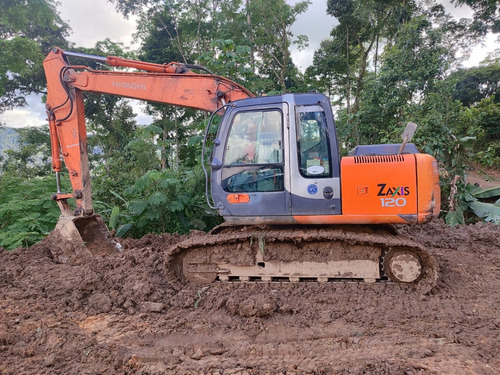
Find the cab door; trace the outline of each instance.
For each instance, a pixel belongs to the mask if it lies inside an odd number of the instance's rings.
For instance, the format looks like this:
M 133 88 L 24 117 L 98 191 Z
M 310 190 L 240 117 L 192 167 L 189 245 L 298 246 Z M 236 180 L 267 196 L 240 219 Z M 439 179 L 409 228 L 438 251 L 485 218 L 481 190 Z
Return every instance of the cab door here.
M 335 127 L 330 107 L 326 100 L 306 101 L 297 96 L 295 104 L 294 116 L 291 122 L 290 136 L 296 140 L 291 142 L 290 163 L 292 215 L 336 215 L 341 214 L 340 179 L 340 169 Z
M 285 161 L 288 149 L 285 139 L 286 129 L 285 124 L 288 107 L 285 103 L 280 102 L 275 104 L 251 105 L 233 109 L 225 115 L 226 119 L 226 129 L 222 129 L 219 133 L 212 163 L 212 195 L 215 202 L 224 217 L 231 216 L 251 216 L 258 217 L 283 216 L 291 214 L 290 197 L 285 187 L 288 174 L 285 167 Z

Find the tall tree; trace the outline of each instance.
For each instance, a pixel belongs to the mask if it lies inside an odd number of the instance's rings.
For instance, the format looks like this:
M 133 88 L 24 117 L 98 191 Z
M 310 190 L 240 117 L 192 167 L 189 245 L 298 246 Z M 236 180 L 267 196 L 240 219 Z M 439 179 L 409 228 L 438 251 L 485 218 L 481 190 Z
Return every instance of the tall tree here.
M 42 61 L 50 48 L 56 45 L 63 47 L 67 44 L 65 38 L 68 34 L 68 25 L 62 21 L 56 10 L 56 0 L 2 0 L 2 10 L 0 14 L 0 47 L 1 51 L 0 58 L 0 113 L 15 106 L 26 105 L 25 96 L 31 93 L 43 93 L 45 84 L 42 66 Z
M 452 0 L 452 3 L 463 5 L 465 4 L 471 7 L 474 13 L 473 16 L 474 21 L 471 26 L 472 31 L 481 35 L 485 35 L 489 32 L 500 33 L 500 2 L 493 0 Z
M 371 70 L 377 73 L 379 62 L 380 47 L 390 44 L 398 28 L 409 20 L 415 9 L 414 1 L 384 0 L 371 0 L 367 1 L 355 0 L 330 0 L 327 4 L 327 13 L 336 18 L 340 22 L 332 30 L 330 39 L 322 43 L 320 49 L 315 52 L 314 64 L 308 71 L 308 75 L 319 78 L 323 85 L 345 105 L 348 113 L 356 114 L 360 104 L 360 98 L 371 63 Z
M 487 65 L 465 69 L 461 69 L 453 73 L 449 78 L 456 81 L 456 88 L 454 92 L 454 98 L 460 100 L 464 106 L 471 106 L 478 103 L 483 99 L 493 96 L 496 103 L 500 103 L 500 63 L 493 63 Z
M 240 11 L 242 0 L 189 0 L 185 1 L 171 0 L 144 0 L 144 6 L 136 7 L 127 0 L 111 0 L 124 14 L 135 13 L 139 15 L 138 30 L 137 36 L 143 41 L 142 51 L 160 52 L 156 57 L 165 55 L 167 50 L 177 58 L 161 61 L 178 61 L 186 63 L 195 63 L 198 56 L 209 49 L 212 41 L 220 39 L 232 39 L 239 45 L 243 39 L 242 26 L 244 26 L 244 14 Z
M 187 8 L 181 8 L 179 3 L 172 1 L 167 1 L 149 8 L 140 16 L 141 20 L 138 30 L 138 34 L 143 42 L 140 49 L 140 58 L 144 60 L 159 63 L 166 63 L 176 61 L 187 63 L 195 62 L 196 52 L 205 42 L 203 36 L 207 25 L 201 20 L 200 15 L 196 15 Z M 149 128 L 156 137 L 161 157 L 161 169 L 172 168 L 179 168 L 179 153 L 181 144 L 185 144 L 192 133 L 192 118 L 195 114 L 193 111 L 155 103 L 148 103 L 147 112 L 154 117 L 154 122 Z
M 457 46 L 460 45 L 461 29 L 451 28 L 448 22 L 449 18 L 441 9 L 436 8 L 430 13 L 424 12 L 416 13 L 413 18 L 405 23 L 396 34 L 393 39 L 393 43 L 387 46 L 382 56 L 383 64 L 378 75 L 371 78 L 361 96 L 362 103 L 356 115 L 353 127 L 355 137 L 358 142 L 378 142 L 386 135 L 394 132 L 411 119 L 408 118 L 412 106 L 421 105 L 439 89 L 438 83 L 446 77 L 456 58 Z M 377 133 L 369 128 L 375 125 Z M 432 96 L 434 101 L 437 96 Z
M 292 6 L 288 4 L 283 0 L 252 0 L 247 2 L 248 23 L 248 40 L 252 42 L 251 47 L 257 55 L 258 59 L 254 59 L 261 62 L 258 67 L 259 72 L 267 74 L 271 80 L 275 82 L 275 87 L 272 89 L 284 92 L 288 91 L 288 82 L 292 81 L 294 76 L 297 72 L 291 63 L 290 48 L 294 43 L 301 48 L 307 44 L 307 37 L 302 35 L 294 38 L 291 28 L 296 19 L 296 17 L 306 11 L 309 3 L 308 1 L 301 1 Z

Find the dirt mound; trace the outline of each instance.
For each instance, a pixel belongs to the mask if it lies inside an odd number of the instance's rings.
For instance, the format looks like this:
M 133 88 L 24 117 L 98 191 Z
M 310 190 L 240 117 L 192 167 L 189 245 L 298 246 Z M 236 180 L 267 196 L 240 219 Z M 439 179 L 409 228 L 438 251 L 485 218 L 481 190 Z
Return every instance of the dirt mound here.
M 82 263 L 65 262 L 52 258 L 50 238 L 31 248 L 7 252 L 0 249 L 0 374 L 328 374 L 500 374 L 500 239 L 500 226 L 482 224 L 451 229 L 439 221 L 425 226 L 401 227 L 397 229 L 428 247 L 441 264 L 438 284 L 430 293 L 423 295 L 397 285 L 383 284 L 368 285 L 355 283 L 300 283 L 214 284 L 207 287 L 185 287 L 179 291 L 170 287 L 163 276 L 164 254 L 167 248 L 183 238 L 173 235 L 147 236 L 139 240 L 122 240 L 122 252 L 98 255 Z

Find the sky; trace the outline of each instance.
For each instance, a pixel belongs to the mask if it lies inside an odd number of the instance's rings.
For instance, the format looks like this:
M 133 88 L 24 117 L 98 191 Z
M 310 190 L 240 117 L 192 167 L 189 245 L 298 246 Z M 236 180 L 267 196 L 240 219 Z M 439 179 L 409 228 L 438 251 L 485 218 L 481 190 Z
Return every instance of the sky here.
M 60 4 L 58 9 L 63 20 L 70 24 L 72 31 L 69 40 L 78 46 L 87 47 L 93 47 L 96 42 L 108 38 L 114 42 L 121 42 L 132 49 L 139 47 L 134 42 L 133 35 L 136 29 L 136 18 L 132 16 L 126 19 L 114 9 L 114 5 L 104 0 L 59 0 Z M 337 21 L 326 13 L 326 0 L 312 0 L 306 12 L 298 17 L 291 31 L 296 35 L 305 34 L 309 40 L 309 47 L 304 51 L 291 50 L 292 57 L 296 65 L 303 71 L 312 63 L 314 51 L 320 46 L 321 41 L 328 38 L 330 31 Z M 21 108 L 17 108 L 0 114 L 0 122 L 10 127 L 38 126 L 46 124 L 46 118 L 44 106 L 39 96 L 32 95 L 27 98 L 28 106 Z M 463 65 L 467 67 L 478 65 L 483 59 L 488 51 L 493 50 L 495 45 L 494 37 L 489 37 L 484 46 L 475 46 L 470 59 Z M 449 0 L 445 0 L 445 4 L 456 18 L 470 17 L 471 11 L 466 7 L 454 8 L 449 5 Z M 151 119 L 140 112 L 141 104 L 137 101 L 133 101 L 134 110 L 138 115 L 136 119 L 139 124 L 150 123 Z M 293 4 L 300 0 L 287 0 L 288 3 Z

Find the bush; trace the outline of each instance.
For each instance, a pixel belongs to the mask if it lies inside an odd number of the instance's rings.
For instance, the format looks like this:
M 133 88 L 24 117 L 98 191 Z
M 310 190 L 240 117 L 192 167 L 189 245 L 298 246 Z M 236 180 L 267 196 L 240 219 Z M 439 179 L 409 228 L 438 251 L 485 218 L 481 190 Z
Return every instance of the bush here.
M 3 174 L 0 183 L 0 247 L 7 249 L 13 249 L 20 246 L 28 247 L 42 240 L 49 232 L 53 230 L 60 215 L 60 211 L 56 203 L 50 199 L 50 192 L 55 190 L 55 181 L 53 176 L 37 177 L 29 179 L 19 177 L 8 174 Z

